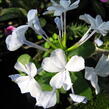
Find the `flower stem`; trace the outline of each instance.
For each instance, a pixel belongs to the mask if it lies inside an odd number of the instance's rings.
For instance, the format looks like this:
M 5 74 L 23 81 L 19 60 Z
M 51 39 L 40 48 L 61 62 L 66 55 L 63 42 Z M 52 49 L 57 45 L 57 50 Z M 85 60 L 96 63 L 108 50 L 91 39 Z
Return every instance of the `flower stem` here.
M 82 40 L 83 42 L 85 38 L 86 40 L 86 37 L 90 34 L 88 33 L 92 30 L 91 29 L 90 27 L 87 31 L 79 41 L 77 42 L 78 44 L 82 42 Z
M 63 45 L 66 49 L 66 43 L 67 39 L 66 32 L 66 12 L 64 12 L 64 28 L 63 41 Z
M 83 44 L 90 38 L 94 35 L 96 31 L 94 29 L 90 35 L 84 35 L 84 38 L 80 39 L 81 40 L 66 50 L 69 51 L 73 50 L 77 48 Z
M 25 44 L 34 48 L 36 48 L 40 50 L 47 51 L 47 49 L 40 46 L 36 44 L 26 40 L 24 40 L 24 44 Z
M 64 48 L 62 44 L 61 37 L 60 38 L 61 34 L 61 31 L 59 30 L 58 42 L 59 42 L 61 48 L 63 49 Z

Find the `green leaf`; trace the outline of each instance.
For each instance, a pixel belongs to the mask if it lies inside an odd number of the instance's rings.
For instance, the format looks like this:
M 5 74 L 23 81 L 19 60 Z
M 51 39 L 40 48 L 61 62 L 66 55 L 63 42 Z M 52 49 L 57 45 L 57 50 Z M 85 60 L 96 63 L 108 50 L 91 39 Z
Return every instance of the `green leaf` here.
M 58 36 L 55 32 L 52 36 L 54 40 L 58 39 Z
M 83 45 L 82 45 L 76 49 L 72 51 L 69 52 L 68 55 L 69 58 L 75 55 L 81 56 L 85 58 L 89 57 L 91 54 L 95 52 L 95 45 L 90 41 L 85 42 Z
M 27 64 L 32 61 L 32 60 L 31 56 L 27 54 L 24 54 L 20 56 L 17 60 L 19 62 L 23 64 L 23 65 Z
M 65 88 L 60 88 L 59 91 L 60 93 L 65 94 L 67 92 L 63 89 Z
M 81 95 L 81 96 L 85 96 L 89 99 L 93 98 L 92 97 L 92 91 L 87 82 L 83 77 L 83 76 L 82 72 L 72 72 L 71 74 L 71 78 L 73 82 L 73 85 L 75 93 Z
M 50 44 L 47 42 L 44 43 L 44 48 L 50 48 Z
M 41 35 L 37 35 L 37 37 L 40 41 L 43 37 Z

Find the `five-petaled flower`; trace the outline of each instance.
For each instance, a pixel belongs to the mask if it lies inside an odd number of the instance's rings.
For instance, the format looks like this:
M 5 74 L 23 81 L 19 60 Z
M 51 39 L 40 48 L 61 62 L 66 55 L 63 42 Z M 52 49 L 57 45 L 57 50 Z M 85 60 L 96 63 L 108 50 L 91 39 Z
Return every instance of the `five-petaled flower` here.
M 109 76 L 109 57 L 104 55 L 102 55 L 97 64 L 95 68 L 91 67 L 86 67 L 85 70 L 85 78 L 91 82 L 91 85 L 95 88 L 95 92 L 97 95 L 100 91 L 100 89 L 98 83 L 98 76 L 102 77 L 106 77 Z
M 77 8 L 79 5 L 78 5 L 80 1 L 81 0 L 76 0 L 75 2 L 71 4 L 71 1 L 69 0 L 60 0 L 59 4 L 57 3 L 53 0 L 51 0 L 51 1 L 53 5 L 47 8 L 47 11 L 43 14 L 45 14 L 49 13 L 54 12 L 54 16 L 61 16 L 61 14 L 70 10 Z
M 32 97 L 36 98 L 36 102 L 37 100 L 36 105 L 38 106 L 42 106 L 44 108 L 49 108 L 55 105 L 56 103 L 56 94 L 55 90 L 49 91 L 42 91 L 42 90 L 39 84 L 34 78 L 37 74 L 37 69 L 34 63 L 31 63 L 23 65 L 22 63 L 18 62 L 17 62 L 14 67 L 16 67 L 14 68 L 25 73 L 26 75 L 27 76 L 22 76 L 19 74 L 10 75 L 9 77 L 16 83 L 17 83 L 21 91 L 21 93 L 30 93 Z
M 99 15 L 96 16 L 96 18 L 94 18 L 87 14 L 83 14 L 85 15 L 82 15 L 79 17 L 80 19 L 85 21 L 87 23 L 91 25 L 91 29 L 95 30 L 98 34 L 99 33 L 104 36 L 108 33 L 109 29 L 109 21 L 106 22 L 102 20 L 101 16 Z
M 61 88 L 62 86 L 65 90 L 69 90 L 72 86 L 72 84 L 70 76 L 69 71 L 72 72 L 77 72 L 84 69 L 85 67 L 84 63 L 85 65 L 85 63 L 83 58 L 79 56 L 72 56 L 70 60 L 69 59 L 68 64 L 66 61 L 65 54 L 63 50 L 61 49 L 57 49 L 52 52 L 50 57 L 46 57 L 43 61 L 42 63 L 42 67 L 45 71 L 50 72 L 54 72 L 54 73 L 58 72 L 50 81 L 50 85 L 55 89 Z

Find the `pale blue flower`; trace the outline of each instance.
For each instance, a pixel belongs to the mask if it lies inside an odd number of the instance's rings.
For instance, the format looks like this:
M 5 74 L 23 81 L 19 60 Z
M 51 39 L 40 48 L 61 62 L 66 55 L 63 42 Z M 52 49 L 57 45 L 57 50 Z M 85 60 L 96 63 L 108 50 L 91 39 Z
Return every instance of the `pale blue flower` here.
M 29 26 L 27 25 L 24 25 L 20 26 L 13 30 L 12 34 L 8 36 L 7 35 L 6 42 L 5 40 L 8 50 L 13 51 L 17 50 L 18 49 L 24 44 L 28 45 L 28 46 L 36 48 L 42 50 L 46 50 L 46 49 L 38 45 L 26 40 L 25 35 L 26 31 L 27 31 Z
M 76 0 L 75 2 L 71 4 L 71 1 L 69 0 L 60 0 L 59 4 L 57 3 L 53 0 L 51 0 L 51 1 L 53 5 L 47 8 L 47 11 L 43 14 L 45 14 L 49 13 L 54 12 L 54 16 L 62 16 L 60 15 L 64 12 L 66 12 L 73 9 L 77 8 L 80 1 L 81 0 Z
M 109 21 L 106 22 L 102 20 L 101 16 L 99 15 L 96 16 L 96 18 L 94 18 L 87 14 L 83 14 L 85 15 L 82 15 L 79 17 L 80 19 L 85 21 L 87 23 L 91 25 L 91 29 L 95 30 L 98 34 L 99 33 L 104 36 L 109 32 Z
M 72 100 L 73 101 L 77 103 L 82 103 L 86 104 L 87 102 L 87 98 L 84 96 L 82 96 L 71 93 L 72 94 L 69 94 Z
M 102 55 L 97 64 L 95 68 L 91 67 L 86 67 L 85 70 L 85 79 L 89 80 L 91 83 L 91 85 L 95 88 L 95 92 L 97 95 L 100 91 L 100 89 L 98 83 L 98 76 L 102 77 L 106 77 L 109 76 L 109 56 Z
M 31 27 L 38 35 L 42 35 L 43 37 L 43 35 L 47 36 L 45 32 L 42 28 L 38 17 L 37 15 L 38 13 L 36 9 L 33 9 L 29 10 L 29 11 L 27 15 L 27 18 L 29 27 Z

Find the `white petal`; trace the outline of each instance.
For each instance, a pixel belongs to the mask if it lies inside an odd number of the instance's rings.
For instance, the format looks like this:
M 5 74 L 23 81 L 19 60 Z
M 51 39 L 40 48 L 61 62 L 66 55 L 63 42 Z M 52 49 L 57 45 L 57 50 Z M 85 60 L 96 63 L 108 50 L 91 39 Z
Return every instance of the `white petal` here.
M 67 9 L 71 3 L 71 1 L 69 0 L 60 0 L 60 5 Z
M 42 67 L 45 71 L 50 72 L 59 72 L 63 70 L 63 66 L 62 66 L 57 58 L 53 57 L 50 57 L 43 59 L 42 63 Z
M 50 12 L 54 12 L 54 16 L 60 16 L 65 10 L 62 6 L 58 5 L 59 6 L 51 6 L 46 9 Z
M 58 73 L 54 76 L 52 78 L 50 81 L 50 85 L 55 89 L 58 89 L 62 87 L 65 81 L 65 75 L 66 77 L 65 70 L 64 72 L 60 72 Z
M 96 26 L 98 26 L 103 23 L 103 21 L 100 15 L 97 15 L 96 18 Z
M 63 68 L 66 64 L 66 59 L 64 51 L 61 49 L 58 49 L 54 50 L 51 54 L 51 56 L 55 56 L 57 59 L 58 57 L 58 59 L 61 63 L 62 65 L 63 63 Z
M 105 22 L 104 22 L 98 26 L 100 27 L 96 28 L 98 29 L 98 33 L 101 33 L 104 37 L 109 31 L 109 21 Z
M 30 63 L 25 65 L 27 69 L 30 76 L 33 77 L 37 74 L 37 69 L 35 65 L 35 64 L 30 62 Z
M 14 36 L 16 35 L 17 39 L 18 40 L 22 43 L 24 43 L 24 40 L 26 40 L 25 35 L 25 34 L 28 29 L 28 25 L 24 25 L 17 27 L 12 33 L 13 37 Z
M 7 49 L 10 51 L 14 51 L 20 48 L 23 44 L 23 43 L 18 40 L 17 37 L 18 36 L 14 36 L 11 35 L 7 36 L 7 37 L 5 41 L 7 46 Z
M 84 69 L 85 67 L 85 63 L 83 58 L 79 56 L 72 56 L 68 63 L 67 62 L 66 68 L 68 71 L 77 72 Z
M 70 94 L 71 99 L 75 102 L 78 103 L 86 103 L 87 101 L 86 97 L 73 94 Z
M 37 71 L 37 69 L 34 63 L 31 63 L 23 65 L 22 63 L 18 62 L 17 62 L 14 67 L 15 69 L 26 73 L 27 74 L 31 77 L 34 77 L 36 75 Z
M 33 9 L 29 10 L 29 11 L 27 15 L 28 21 L 29 22 L 34 19 L 37 14 L 37 10 L 36 9 Z
M 72 84 L 69 72 L 67 70 L 65 73 L 65 80 L 63 86 L 64 90 L 69 90 L 72 86 Z
M 19 87 L 21 91 L 21 93 L 30 93 L 32 97 L 36 97 L 34 98 L 38 99 L 41 93 L 41 89 L 38 83 L 36 83 L 38 82 L 34 80 L 36 79 L 32 79 L 28 76 L 21 76 L 18 74 L 14 74 L 16 75 L 11 75 L 9 76 L 12 80 L 13 81 L 17 84 L 18 84 Z
M 59 10 L 57 10 L 54 12 L 54 16 L 61 16 L 64 11 L 63 9 L 63 11 Z
M 91 24 L 91 28 L 93 29 L 96 28 L 96 22 L 94 18 L 87 14 L 83 14 L 85 15 L 82 15 L 78 18 L 85 21 L 86 23 Z
M 109 76 L 109 57 L 104 55 L 102 55 L 97 64 L 95 68 L 95 70 L 97 74 L 98 75 L 102 77 L 106 77 Z
M 28 74 L 28 70 L 26 68 L 22 63 L 18 62 L 17 62 L 14 67 L 15 69 L 23 72 L 27 74 Z
M 65 68 L 66 61 L 64 51 L 60 49 L 58 49 L 54 50 L 51 54 L 51 56 L 44 59 L 42 63 L 42 68 L 47 71 L 50 72 L 59 72 L 64 70 Z
M 38 106 L 42 106 L 44 108 L 49 108 L 55 105 L 56 103 L 56 92 L 54 91 L 43 91 L 41 94 L 41 95 L 37 101 L 36 105 Z
M 35 79 L 31 79 L 28 85 L 28 88 L 30 93 L 32 97 L 36 98 L 36 100 L 40 98 L 38 97 L 40 97 L 42 92 L 41 89 L 40 85 L 38 83 Z
M 89 80 L 91 83 L 91 84 L 95 89 L 96 94 L 97 94 L 101 91 L 100 90 L 98 83 L 98 78 L 97 74 L 96 74 L 94 69 L 91 67 L 86 67 L 85 70 L 85 79 Z
M 76 0 L 73 4 L 70 5 L 70 8 L 69 6 L 67 10 L 71 10 L 77 8 L 79 6 L 80 0 Z
M 21 91 L 21 93 L 25 93 L 29 92 L 28 86 L 30 79 L 28 76 L 20 76 L 17 74 L 18 75 L 14 74 L 16 75 L 11 75 L 9 76 L 12 80 L 13 81 L 18 84 L 19 87 Z

